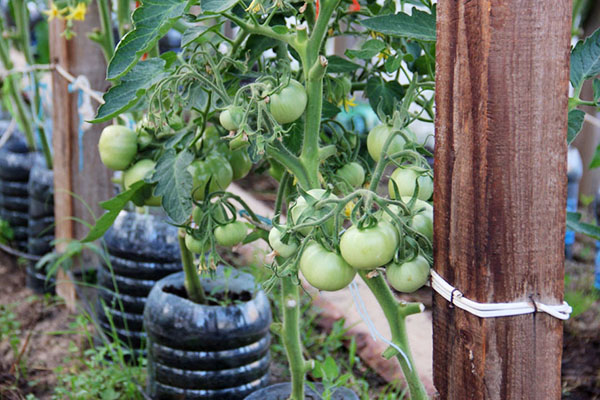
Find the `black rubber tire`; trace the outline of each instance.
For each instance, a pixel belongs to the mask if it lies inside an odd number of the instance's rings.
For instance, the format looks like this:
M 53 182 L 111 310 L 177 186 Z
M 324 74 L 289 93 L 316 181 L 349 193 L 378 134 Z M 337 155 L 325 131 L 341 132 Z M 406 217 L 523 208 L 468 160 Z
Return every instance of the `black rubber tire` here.
M 28 190 L 29 196 L 39 201 L 52 204 L 54 203 L 53 198 L 54 191 L 53 172 L 46 167 L 44 158 L 39 153 L 35 155 L 34 164 L 30 172 L 30 176 L 28 182 Z
M 28 214 L 26 212 L 16 211 L 7 210 L 1 207 L 0 208 L 0 217 L 9 223 L 11 227 L 15 227 L 19 226 L 23 227 L 27 226 L 29 218 Z
M 10 137 L 3 147 L 11 152 L 16 153 L 25 153 L 29 152 L 25 136 L 20 130 L 14 130 Z M 0 137 L 4 136 L 4 133 L 10 124 L 10 121 L 4 120 L 0 120 Z
M 278 383 L 259 390 L 246 397 L 245 400 L 286 400 L 289 398 L 291 390 L 291 383 Z M 347 388 L 340 387 L 335 389 L 332 395 L 332 400 L 359 400 L 358 395 L 351 390 Z M 323 386 L 317 383 L 315 386 L 318 392 L 317 393 L 307 385 L 305 388 L 305 400 L 319 400 L 323 398 L 319 393 L 323 392 Z
M 50 216 L 54 215 L 54 202 L 44 202 L 34 198 L 30 198 L 29 209 L 29 215 L 33 218 L 37 218 L 46 216 Z
M 3 194 L 0 193 L 0 207 L 1 207 L 7 210 L 15 211 L 19 211 L 27 213 L 29 206 L 29 199 L 26 195 L 25 197 L 19 196 L 15 196 Z
M 29 236 L 34 238 L 38 238 L 44 236 L 52 235 L 54 233 L 55 221 L 54 216 L 45 216 L 47 217 L 34 218 L 30 218 L 28 225 L 29 231 Z
M 143 315 L 138 313 L 124 312 L 120 311 L 119 306 L 111 307 L 107 305 L 107 311 L 109 315 L 102 310 L 104 310 L 100 305 L 98 308 L 98 317 L 100 321 L 104 321 L 105 323 L 110 325 L 110 319 L 115 327 L 126 331 L 135 332 L 139 332 L 143 331 Z
M 145 331 L 129 331 L 121 329 L 115 327 L 115 330 L 117 338 L 121 343 L 125 347 L 130 347 L 130 345 L 132 349 L 142 349 L 146 347 L 147 337 Z M 100 327 L 108 338 L 111 339 L 113 338 L 113 332 L 109 323 L 99 320 L 98 322 Z
M 121 294 L 146 298 L 158 279 L 140 279 L 114 274 L 114 282 L 113 282 L 113 276 L 107 268 L 103 267 L 98 270 L 98 284 L 102 287 Z M 116 285 L 116 289 L 113 284 L 115 283 Z
M 131 212 L 121 212 L 104 237 L 109 253 L 115 256 L 149 262 L 165 262 L 169 263 L 180 259 L 180 253 L 177 235 L 177 228 L 162 221 L 161 217 L 148 214 L 142 214 Z
M 264 291 L 257 289 L 251 276 L 238 271 L 233 273 L 227 283 L 228 290 L 239 293 L 246 291 L 252 293 L 252 300 L 227 306 L 199 305 L 172 293 L 184 291 L 184 272 L 171 275 L 156 284 L 149 295 L 144 312 L 144 322 L 148 335 L 148 348 L 149 392 L 154 399 L 234 400 L 243 399 L 250 393 L 267 384 L 269 369 L 269 353 L 264 351 L 265 340 L 268 344 L 271 315 L 269 303 Z M 218 269 L 215 279 L 201 279 L 205 290 L 209 292 L 225 286 L 222 270 Z M 260 350 L 251 353 L 252 348 Z
M 26 286 L 30 289 L 35 293 L 40 294 L 55 294 L 55 278 L 46 279 L 46 275 L 35 268 L 35 264 L 30 262 L 27 266 L 26 273 Z
M 120 310 L 121 305 L 126 312 L 136 313 L 142 316 L 146 300 L 146 297 L 140 297 L 123 294 L 118 294 L 110 290 L 101 287 L 98 291 L 99 299 L 102 299 L 107 306 L 115 309 Z
M 33 163 L 33 153 L 16 153 L 11 151 L 5 146 L 0 149 L 0 178 L 7 180 L 14 181 L 25 182 L 28 180 L 31 167 Z
M 144 280 L 147 279 L 154 279 L 158 280 L 165 276 L 181 270 L 181 262 L 179 261 L 169 263 L 153 262 L 135 261 L 130 259 L 124 258 L 109 254 L 108 258 L 115 274 Z
M 27 183 L 23 182 L 17 182 L 6 180 L 0 179 L 0 193 L 5 195 L 14 196 L 19 196 L 23 197 L 28 196 L 28 188 Z
M 44 236 L 38 237 L 29 237 L 27 243 L 28 253 L 33 255 L 37 255 L 41 256 L 52 251 L 53 249 L 52 242 L 54 239 L 54 233 L 52 230 L 52 234 Z

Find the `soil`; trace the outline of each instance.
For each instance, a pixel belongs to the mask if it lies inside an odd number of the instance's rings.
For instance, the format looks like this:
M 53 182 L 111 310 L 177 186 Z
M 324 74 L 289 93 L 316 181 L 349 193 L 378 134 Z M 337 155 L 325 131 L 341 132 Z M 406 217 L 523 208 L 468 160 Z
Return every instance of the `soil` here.
M 64 306 L 54 298 L 38 296 L 25 287 L 25 267 L 17 265 L 14 260 L 0 252 L 0 280 L 2 287 L 0 294 L 0 320 L 7 316 L 8 311 L 12 311 L 21 325 L 17 335 L 20 340 L 19 354 L 14 354 L 8 340 L 3 337 L 0 343 L 0 398 L 8 400 L 24 399 L 30 393 L 41 399 L 50 399 L 52 389 L 56 384 L 55 368 L 64 364 L 64 359 L 69 355 L 69 345 L 72 340 L 78 343 L 78 336 L 69 334 L 59 335 L 49 334 L 53 332 L 66 331 L 72 318 Z M 20 363 L 22 368 L 15 368 Z

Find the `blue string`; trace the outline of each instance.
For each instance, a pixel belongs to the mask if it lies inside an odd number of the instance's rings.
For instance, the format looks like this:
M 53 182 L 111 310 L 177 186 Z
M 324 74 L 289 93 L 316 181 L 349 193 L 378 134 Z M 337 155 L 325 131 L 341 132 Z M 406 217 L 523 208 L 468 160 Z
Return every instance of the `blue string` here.
M 80 173 L 83 169 L 83 140 L 84 132 L 82 128 L 83 122 L 83 118 L 80 111 L 83 101 L 83 93 L 81 89 L 77 89 L 78 95 L 77 107 L 78 111 L 78 138 L 79 168 Z M 71 94 L 75 89 L 72 83 L 68 85 L 68 90 Z

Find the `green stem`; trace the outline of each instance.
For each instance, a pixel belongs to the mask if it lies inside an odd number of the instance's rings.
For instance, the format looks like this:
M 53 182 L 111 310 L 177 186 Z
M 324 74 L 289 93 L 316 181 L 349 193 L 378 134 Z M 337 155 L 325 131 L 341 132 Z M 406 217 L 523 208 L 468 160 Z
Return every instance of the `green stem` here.
M 329 25 L 332 14 L 340 2 L 340 0 L 321 0 L 319 14 L 313 30 L 311 33 L 308 45 L 308 51 L 307 53 L 309 65 L 311 65 L 316 61 L 324 40 L 327 29 Z
M 122 38 L 131 28 L 131 19 L 130 0 L 118 0 L 117 5 L 117 18 L 119 29 L 119 34 Z
M 184 284 L 189 300 L 190 300 L 198 304 L 206 304 L 206 298 L 204 290 L 201 283 L 197 269 L 194 265 L 192 253 L 187 248 L 185 244 L 185 235 L 186 233 L 184 229 L 179 229 L 178 236 L 183 267 L 185 275 L 185 280 Z
M 100 17 L 101 27 L 100 40 L 99 42 L 105 55 L 107 62 L 110 62 L 114 54 L 115 42 L 112 27 L 110 9 L 108 4 L 108 0 L 98 0 L 99 13 Z
M 303 357 L 299 328 L 299 285 L 293 281 L 293 277 L 288 276 L 281 279 L 283 314 L 282 339 L 290 367 L 292 379 L 292 391 L 289 400 L 304 400 L 304 376 L 308 368 L 308 364 Z
M 308 72 L 307 77 L 306 88 L 308 100 L 305 116 L 304 137 L 302 151 L 300 157 L 302 163 L 307 172 L 310 188 L 316 188 L 320 187 L 318 178 L 319 158 L 319 140 L 323 95 L 323 78 L 327 64 L 326 59 L 323 57 L 313 64 Z
M 429 399 L 423 385 L 419 378 L 409 347 L 405 321 L 406 316 L 417 312 L 418 305 L 412 304 L 399 304 L 396 300 L 381 274 L 371 278 L 367 278 L 367 272 L 359 270 L 359 274 L 376 298 L 384 313 L 390 327 L 392 336 L 391 341 L 403 351 L 408 361 L 396 350 L 387 351 L 383 354 L 395 354 L 400 364 L 408 385 L 410 393 L 411 400 L 422 400 Z

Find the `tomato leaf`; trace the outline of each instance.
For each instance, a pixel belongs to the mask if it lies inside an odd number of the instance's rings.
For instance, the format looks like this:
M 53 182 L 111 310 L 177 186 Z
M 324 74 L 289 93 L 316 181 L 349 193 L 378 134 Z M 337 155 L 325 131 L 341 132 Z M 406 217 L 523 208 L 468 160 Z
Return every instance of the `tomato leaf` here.
M 593 157 L 592 160 L 589 165 L 589 169 L 594 169 L 600 167 L 600 144 L 596 149 Z
M 369 60 L 377 55 L 381 52 L 386 48 L 386 44 L 382 41 L 378 40 L 369 40 L 362 45 L 360 50 L 354 50 L 348 49 L 345 53 L 348 57 L 353 58 L 357 58 L 367 60 Z
M 200 5 L 203 12 L 212 12 L 217 13 L 225 11 L 231 8 L 236 4 L 237 4 L 239 0 L 201 0 Z
M 147 186 L 146 182 L 140 181 L 133 184 L 130 188 L 111 199 L 100 203 L 100 206 L 109 212 L 102 215 L 96 222 L 82 242 L 91 242 L 101 238 L 114 222 L 119 213 L 138 192 Z
M 223 22 L 217 23 L 213 25 L 203 25 L 205 24 L 194 25 L 186 29 L 183 34 L 181 40 L 181 47 L 184 47 L 193 42 L 197 41 L 202 38 L 206 34 L 212 32 L 219 32 L 223 25 L 224 21 Z
M 177 224 L 183 224 L 190 216 L 192 211 L 193 205 L 191 194 L 193 188 L 192 177 L 187 168 L 194 159 L 194 155 L 190 151 L 185 150 L 177 154 L 174 149 L 169 149 L 161 156 L 156 165 L 155 172 L 149 182 L 157 182 L 154 192 L 154 196 L 162 196 L 162 206 L 169 217 Z
M 96 123 L 103 122 L 109 120 L 126 111 L 138 103 L 140 99 L 153 84 L 163 77 L 166 61 L 160 58 L 154 58 L 149 60 L 142 62 L 133 67 L 122 79 L 120 83 L 110 88 L 103 96 L 105 103 L 100 106 L 95 119 L 89 122 Z
M 360 65 L 347 60 L 344 58 L 335 55 L 328 58 L 327 72 L 332 73 L 349 73 L 353 72 L 357 70 L 362 67 Z
M 570 66 L 570 82 L 575 89 L 580 88 L 584 81 L 592 78 L 599 74 L 600 74 L 600 29 L 598 29 L 590 36 L 583 41 L 579 41 L 572 51 L 571 53 Z
M 326 119 L 330 118 L 334 118 L 335 116 L 341 112 L 341 111 L 340 107 L 328 101 L 324 98 L 323 100 L 322 107 L 322 118 Z
M 574 109 L 568 112 L 568 122 L 567 143 L 570 144 L 576 138 L 577 134 L 581 131 L 585 116 L 585 114 L 582 110 Z
M 581 222 L 581 214 L 574 212 L 567 212 L 567 216 L 566 221 L 567 230 L 571 230 L 585 235 L 597 240 L 600 240 L 600 227 L 592 224 Z
M 143 0 L 141 6 L 135 10 L 132 16 L 134 29 L 126 34 L 121 40 L 118 45 L 108 67 L 107 79 L 112 80 L 118 79 L 122 77 L 133 68 L 140 59 L 143 54 L 147 52 L 166 34 L 176 21 L 186 12 L 189 7 L 187 0 Z
M 360 21 L 362 25 L 371 30 L 382 33 L 386 35 L 411 38 L 413 39 L 427 41 L 436 41 L 436 17 L 435 12 L 432 14 L 413 8 L 412 15 L 400 12 L 394 15 L 385 15 L 367 19 Z
M 595 103 L 599 103 L 600 101 L 600 79 L 595 79 L 593 82 L 594 101 Z
M 401 101 L 405 93 L 405 89 L 396 81 L 386 81 L 380 77 L 372 77 L 367 81 L 366 90 L 366 94 L 369 100 L 370 105 L 375 112 L 379 114 L 379 108 L 384 113 L 388 115 L 392 115 L 395 107 L 395 103 Z

